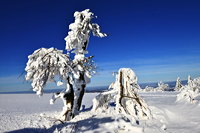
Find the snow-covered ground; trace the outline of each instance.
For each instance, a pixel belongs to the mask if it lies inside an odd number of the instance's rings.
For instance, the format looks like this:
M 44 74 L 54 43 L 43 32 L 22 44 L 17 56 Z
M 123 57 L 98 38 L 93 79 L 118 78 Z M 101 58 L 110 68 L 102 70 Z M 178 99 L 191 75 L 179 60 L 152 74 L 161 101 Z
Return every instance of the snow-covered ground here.
M 0 94 L 0 132 L 25 132 L 23 133 L 32 132 L 96 132 L 131 132 L 138 133 L 142 132 L 149 133 L 158 133 L 162 132 L 175 133 L 200 133 L 200 117 L 199 113 L 200 109 L 200 105 L 195 104 L 185 103 L 176 102 L 176 98 L 177 92 L 141 92 L 140 94 L 144 99 L 150 107 L 151 111 L 153 115 L 153 119 L 149 120 L 142 120 L 137 124 L 130 118 L 124 117 L 126 116 L 116 114 L 114 110 L 114 106 L 105 112 L 91 112 L 92 100 L 98 93 L 86 93 L 83 100 L 82 112 L 72 120 L 68 122 L 62 123 L 60 121 L 56 121 L 56 118 L 62 110 L 63 105 L 61 100 L 56 101 L 55 105 L 50 105 L 49 101 L 51 97 L 51 94 L 46 94 L 39 98 L 34 94 Z

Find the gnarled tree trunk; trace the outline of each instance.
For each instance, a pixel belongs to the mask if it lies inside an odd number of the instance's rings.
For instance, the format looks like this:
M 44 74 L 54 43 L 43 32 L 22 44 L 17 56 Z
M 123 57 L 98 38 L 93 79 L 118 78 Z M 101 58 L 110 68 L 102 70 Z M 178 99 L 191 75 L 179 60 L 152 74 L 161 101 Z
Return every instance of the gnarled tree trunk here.
M 53 104 L 54 103 L 56 99 L 61 98 L 63 101 L 64 106 L 62 111 L 60 115 L 60 119 L 63 120 L 67 120 L 67 121 L 71 119 L 72 117 L 72 112 L 74 101 L 74 93 L 73 86 L 70 82 L 70 78 L 68 77 L 67 79 L 66 90 L 61 92 L 55 93 L 53 95 L 50 101 L 50 104 Z
M 83 97 L 85 92 L 85 88 L 86 86 L 84 76 L 84 72 L 82 72 L 81 71 L 80 76 L 78 80 L 76 80 L 76 88 L 74 100 L 72 114 L 72 118 L 76 115 L 77 115 L 80 110 L 82 102 Z

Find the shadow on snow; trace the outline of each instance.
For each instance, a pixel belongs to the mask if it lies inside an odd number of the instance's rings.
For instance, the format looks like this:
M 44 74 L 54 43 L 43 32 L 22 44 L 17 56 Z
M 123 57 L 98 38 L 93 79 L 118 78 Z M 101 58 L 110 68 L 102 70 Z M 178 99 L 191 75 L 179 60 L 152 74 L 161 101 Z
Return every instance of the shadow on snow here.
M 110 117 L 98 118 L 93 118 L 96 116 L 92 116 L 94 117 L 91 117 L 87 119 L 81 120 L 77 122 L 68 122 L 61 124 L 63 123 L 57 124 L 55 124 L 49 128 L 48 129 L 44 128 L 27 128 L 15 130 L 7 132 L 8 133 L 48 133 L 53 132 L 57 130 L 60 131 L 60 130 L 68 132 L 83 132 L 91 130 L 94 130 L 100 127 L 98 126 L 101 124 L 108 123 L 113 121 L 115 120 Z

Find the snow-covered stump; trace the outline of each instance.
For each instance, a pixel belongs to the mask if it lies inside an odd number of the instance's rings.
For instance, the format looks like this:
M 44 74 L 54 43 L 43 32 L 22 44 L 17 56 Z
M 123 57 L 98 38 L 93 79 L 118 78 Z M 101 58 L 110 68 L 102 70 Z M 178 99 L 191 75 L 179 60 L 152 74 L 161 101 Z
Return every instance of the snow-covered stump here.
M 108 105 L 108 102 L 113 98 L 115 98 L 116 106 L 115 108 L 117 112 L 118 113 L 132 116 L 133 117 L 136 119 L 148 119 L 152 117 L 151 112 L 148 106 L 144 100 L 137 94 L 137 91 L 140 87 L 137 82 L 137 78 L 135 74 L 132 69 L 128 68 L 121 68 L 116 76 L 116 81 L 113 83 L 112 84 L 113 90 L 109 91 L 110 92 L 103 93 L 96 97 L 93 101 L 93 110 L 98 110 L 98 108 L 105 107 L 109 106 Z M 117 94 L 116 95 L 116 97 L 112 96 L 113 93 Z
M 116 101 L 116 109 L 118 113 L 121 113 L 128 114 L 137 118 L 150 118 L 151 113 L 147 105 L 143 99 L 137 94 L 137 90 L 140 89 L 140 88 L 137 82 L 137 78 L 134 72 L 129 68 L 123 68 L 119 70 L 118 73 L 115 84 L 116 84 L 115 86 L 118 91 L 118 93 Z

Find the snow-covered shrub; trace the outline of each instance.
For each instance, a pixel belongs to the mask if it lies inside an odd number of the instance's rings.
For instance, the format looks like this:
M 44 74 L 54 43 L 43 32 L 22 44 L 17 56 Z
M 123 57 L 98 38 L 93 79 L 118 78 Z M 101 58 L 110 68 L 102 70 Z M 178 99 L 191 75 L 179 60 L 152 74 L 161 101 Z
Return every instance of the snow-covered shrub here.
M 180 77 L 178 77 L 176 81 L 175 89 L 176 91 L 180 91 L 183 85 L 181 83 Z
M 181 92 L 177 95 L 177 101 L 186 101 L 192 103 L 196 103 L 200 101 L 200 77 L 196 78 L 193 81 L 189 75 L 188 77 L 188 84 L 184 86 L 181 88 Z
M 62 50 L 58 50 L 54 48 L 41 48 L 35 51 L 27 58 L 29 59 L 25 70 L 27 73 L 25 77 L 27 81 L 28 80 L 32 82 L 32 86 L 33 90 L 37 92 L 38 95 L 42 95 L 44 87 L 48 81 L 55 81 L 55 77 L 59 77 L 61 81 L 56 83 L 58 85 L 62 85 L 64 80 L 66 84 L 66 89 L 61 92 L 53 94 L 52 98 L 50 102 L 54 103 L 57 98 L 63 98 L 64 104 L 62 115 L 65 119 L 70 113 L 72 118 L 77 114 L 80 109 L 82 101 L 86 86 L 90 81 L 91 76 L 95 73 L 95 69 L 96 67 L 92 59 L 93 56 L 85 57 L 85 54 L 88 54 L 87 49 L 89 41 L 90 35 L 92 32 L 94 36 L 100 37 L 104 37 L 108 35 L 100 32 L 100 28 L 98 24 L 92 23 L 92 19 L 95 18 L 94 14 L 88 9 L 85 10 L 80 12 L 74 12 L 75 22 L 69 25 L 70 30 L 66 38 L 65 37 L 66 43 L 66 49 L 68 53 L 64 54 Z M 73 60 L 70 55 L 71 53 L 75 53 Z
M 156 88 L 157 90 L 166 91 L 169 89 L 169 85 L 164 83 L 161 81 L 159 82 L 158 83 L 158 87 Z
M 144 89 L 140 89 L 140 91 L 145 92 L 149 92 L 156 91 L 156 88 L 150 86 L 146 86 Z
M 147 86 L 143 89 L 140 89 L 140 91 L 145 92 L 152 92 L 163 91 L 167 91 L 171 90 L 169 87 L 169 85 L 164 83 L 161 81 L 159 83 L 158 81 L 158 86 L 157 87 L 153 87 Z
M 113 89 L 107 92 L 101 94 L 96 97 L 93 101 L 93 110 L 97 110 L 100 109 L 101 111 L 102 107 L 104 107 L 108 108 L 108 104 L 111 99 L 114 101 L 115 101 L 116 106 L 115 108 L 117 112 L 118 113 L 119 113 L 132 116 L 137 119 L 151 118 L 151 113 L 148 106 L 144 100 L 139 96 L 137 92 L 140 87 L 138 84 L 137 79 L 137 77 L 132 69 L 128 68 L 120 68 L 116 77 L 116 81 L 113 83 L 112 83 L 110 87 L 114 88 Z
M 102 111 L 106 110 L 109 106 L 110 101 L 113 99 L 113 95 L 112 97 L 111 93 L 103 92 L 105 93 L 102 93 L 96 96 L 93 100 L 93 105 L 92 110 L 95 111 L 98 109 L 102 109 L 100 110 Z

